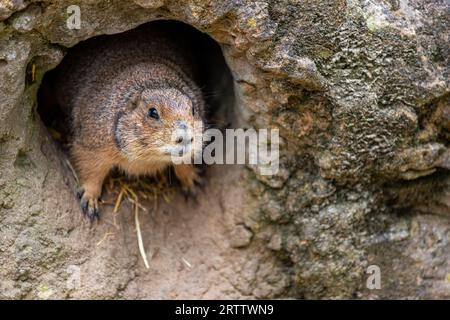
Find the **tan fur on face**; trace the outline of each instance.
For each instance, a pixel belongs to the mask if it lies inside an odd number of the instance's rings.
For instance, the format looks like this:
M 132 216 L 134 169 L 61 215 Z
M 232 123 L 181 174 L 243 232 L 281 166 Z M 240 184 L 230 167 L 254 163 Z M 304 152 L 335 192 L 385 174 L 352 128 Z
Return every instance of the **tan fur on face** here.
M 120 150 L 130 162 L 161 161 L 170 161 L 170 156 L 164 151 L 177 145 L 174 136 L 178 129 L 177 124 L 181 122 L 186 124 L 190 130 L 197 129 L 197 135 L 201 134 L 196 127 L 195 121 L 201 124 L 202 120 L 199 114 L 194 114 L 192 102 L 186 95 L 175 89 L 165 89 L 145 90 L 134 104 L 134 108 L 122 115 L 115 129 L 115 136 L 120 142 L 121 148 Z M 160 118 L 158 120 L 148 117 L 149 108 L 156 108 Z

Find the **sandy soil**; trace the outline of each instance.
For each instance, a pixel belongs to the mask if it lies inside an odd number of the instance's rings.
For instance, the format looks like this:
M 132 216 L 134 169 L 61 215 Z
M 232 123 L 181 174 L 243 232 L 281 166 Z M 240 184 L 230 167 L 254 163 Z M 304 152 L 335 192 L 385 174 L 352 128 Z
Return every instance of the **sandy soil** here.
M 112 205 L 103 205 L 102 220 L 92 226 L 80 215 L 74 219 L 79 219 L 83 227 L 75 229 L 76 237 L 81 243 L 88 235 L 90 239 L 91 257 L 77 266 L 81 269 L 81 288 L 71 291 L 70 296 L 74 298 L 111 296 L 116 297 L 161 299 L 170 298 L 240 298 L 243 294 L 232 285 L 235 281 L 235 265 L 244 265 L 249 259 L 245 250 L 230 247 L 231 235 L 242 237 L 234 231 L 243 229 L 243 219 L 240 207 L 244 200 L 245 191 L 240 183 L 245 170 L 241 168 L 229 166 L 207 168 L 206 176 L 207 184 L 205 189 L 198 194 L 196 203 L 192 198 L 187 200 L 178 192 L 168 204 L 163 200 L 141 202 L 147 211 L 140 210 L 139 218 L 144 244 L 149 261 L 149 269 L 146 269 L 142 258 L 139 253 L 134 218 L 134 210 L 131 204 L 124 201 L 118 212 L 114 214 Z M 109 200 L 114 196 L 106 194 L 103 198 Z

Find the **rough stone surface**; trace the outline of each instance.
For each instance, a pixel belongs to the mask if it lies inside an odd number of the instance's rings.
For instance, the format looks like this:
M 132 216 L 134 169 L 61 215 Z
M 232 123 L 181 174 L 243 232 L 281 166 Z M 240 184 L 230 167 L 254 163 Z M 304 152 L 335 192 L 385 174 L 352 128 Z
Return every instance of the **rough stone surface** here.
M 67 9 L 74 1 L 59 0 L 24 1 L 0 0 L 0 265 L 0 298 L 238 298 L 242 297 L 265 298 L 285 297 L 304 298 L 450 298 L 450 241 L 449 70 L 449 2 L 437 0 L 300 0 L 223 1 L 195 0 L 75 1 L 81 7 L 81 30 L 70 30 L 66 27 Z M 172 205 L 163 204 L 142 218 L 146 246 L 153 255 L 150 269 L 145 269 L 139 257 L 130 208 L 123 207 L 114 225 L 112 212 L 97 226 L 91 227 L 82 218 L 73 194 L 75 184 L 63 156 L 59 153 L 36 113 L 36 95 L 44 73 L 58 64 L 69 47 L 96 35 L 122 32 L 147 22 L 162 18 L 182 21 L 208 34 L 220 44 L 235 81 L 236 113 L 240 124 L 260 128 L 279 128 L 282 139 L 280 172 L 269 179 L 244 168 L 211 168 L 208 191 L 200 199 L 199 207 L 191 208 L 176 197 Z M 366 267 L 376 263 L 381 269 L 382 290 L 366 289 Z

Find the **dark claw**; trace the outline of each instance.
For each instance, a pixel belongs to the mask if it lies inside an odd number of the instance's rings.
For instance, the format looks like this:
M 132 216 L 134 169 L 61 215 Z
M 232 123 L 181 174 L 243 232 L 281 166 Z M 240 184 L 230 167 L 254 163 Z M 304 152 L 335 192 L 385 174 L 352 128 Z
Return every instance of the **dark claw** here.
M 88 213 L 87 215 L 91 222 L 93 222 L 97 219 L 98 221 L 99 219 L 100 218 L 98 208 L 95 206 L 92 207 L 92 206 L 88 208 Z
M 204 178 L 200 178 L 202 179 L 199 179 L 196 183 L 197 186 L 203 191 L 205 191 L 206 184 L 206 180 Z
M 80 188 L 77 192 L 76 195 L 79 200 L 81 200 L 82 197 L 84 193 L 84 189 Z
M 93 200 L 94 199 L 88 199 L 84 197 L 82 197 L 80 201 L 80 205 L 84 215 L 86 215 L 90 220 L 92 222 L 97 219 L 98 221 L 100 218 L 100 213 L 98 207 L 98 202 Z
M 88 200 L 85 198 L 81 198 L 80 203 L 81 208 L 84 214 L 88 213 L 87 212 L 88 206 Z
M 198 193 L 196 188 L 182 188 L 182 193 L 186 202 L 190 199 L 192 199 L 195 204 L 198 205 Z

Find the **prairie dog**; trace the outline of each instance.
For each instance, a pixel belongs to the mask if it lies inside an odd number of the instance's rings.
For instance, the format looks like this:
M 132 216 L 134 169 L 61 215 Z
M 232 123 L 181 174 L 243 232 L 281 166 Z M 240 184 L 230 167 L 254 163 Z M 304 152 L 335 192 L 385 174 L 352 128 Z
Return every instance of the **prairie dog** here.
M 204 114 L 204 101 L 200 90 L 194 81 L 195 71 L 191 64 L 191 55 L 177 41 L 154 28 L 139 28 L 120 35 L 98 37 L 80 44 L 71 50 L 58 69 L 55 83 L 58 88 L 56 95 L 57 103 L 70 114 L 70 149 L 71 157 L 80 180 L 81 188 L 79 194 L 81 207 L 84 213 L 92 220 L 99 217 L 98 200 L 101 194 L 103 181 L 111 169 L 116 167 L 129 175 L 150 175 L 173 165 L 172 154 L 190 158 L 196 153 L 201 151 L 201 136 L 203 132 Z M 200 179 L 193 164 L 174 164 L 174 172 L 185 190 L 192 189 Z

